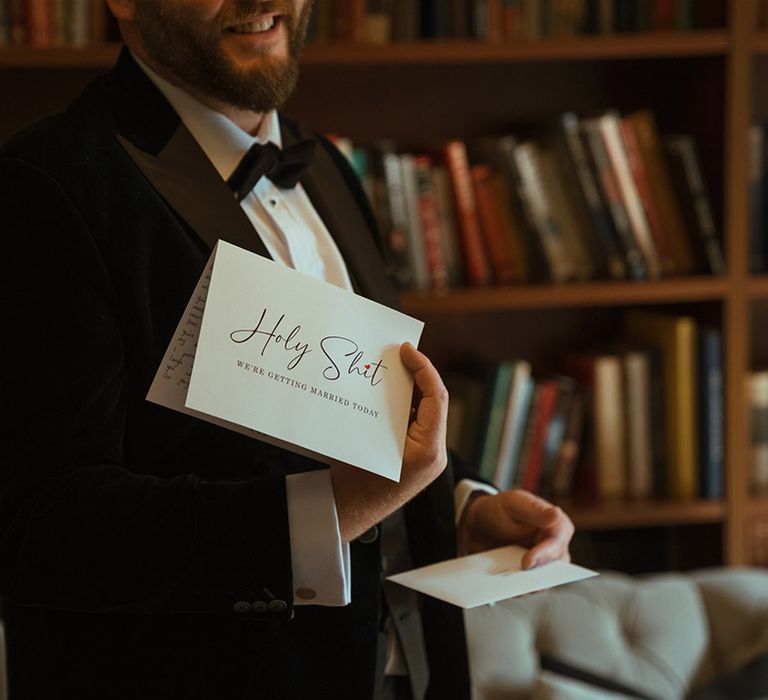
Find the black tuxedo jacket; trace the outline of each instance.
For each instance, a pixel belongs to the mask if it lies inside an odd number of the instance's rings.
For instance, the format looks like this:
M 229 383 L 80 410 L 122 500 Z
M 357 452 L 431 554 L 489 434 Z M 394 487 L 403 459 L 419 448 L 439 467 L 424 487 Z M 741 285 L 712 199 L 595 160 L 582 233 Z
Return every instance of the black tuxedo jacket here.
M 5 599 L 12 700 L 35 698 L 368 698 L 372 693 L 379 621 L 380 543 L 352 543 L 352 604 L 344 608 L 292 607 L 291 565 L 284 491 L 284 474 L 321 468 L 320 464 L 147 402 L 144 397 L 183 309 L 218 237 L 267 256 L 243 211 L 167 102 L 124 51 L 112 72 L 96 81 L 65 111 L 16 136 L 0 150 L 0 214 L 7 265 L 3 280 L 8 325 L 2 391 L 10 417 L 5 426 L 0 481 L 0 593 Z M 370 213 L 357 180 L 332 146 L 323 140 L 302 183 L 337 243 L 359 293 L 393 306 L 397 298 L 383 272 Z M 432 673 L 432 697 L 460 698 L 468 694 L 461 619 L 430 600 L 423 603 Z M 414 564 L 453 556 L 451 475 L 447 472 L 407 507 Z M 304 135 L 296 123 L 281 122 L 286 144 Z

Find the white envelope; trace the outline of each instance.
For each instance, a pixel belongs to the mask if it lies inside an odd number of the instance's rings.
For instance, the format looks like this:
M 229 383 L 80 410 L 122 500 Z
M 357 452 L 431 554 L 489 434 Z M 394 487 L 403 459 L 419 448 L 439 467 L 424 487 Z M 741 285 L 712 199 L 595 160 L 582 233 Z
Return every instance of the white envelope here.
M 412 395 L 413 377 L 399 358 L 400 345 L 407 341 L 417 347 L 424 323 L 389 308 L 225 242 L 219 241 L 180 321 L 148 393 L 148 400 L 316 458 L 344 462 L 399 481 Z
M 441 562 L 387 577 L 391 581 L 466 609 L 596 576 L 597 572 L 562 561 L 556 561 L 528 570 L 521 570 L 521 561 L 527 549 L 514 545 Z

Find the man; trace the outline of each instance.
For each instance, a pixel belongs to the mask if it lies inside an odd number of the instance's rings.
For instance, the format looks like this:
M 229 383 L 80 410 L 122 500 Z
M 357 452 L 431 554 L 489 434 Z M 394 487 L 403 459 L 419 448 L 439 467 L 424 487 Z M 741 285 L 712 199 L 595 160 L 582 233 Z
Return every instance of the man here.
M 0 477 L 0 592 L 6 598 L 11 698 L 369 698 L 382 687 L 384 670 L 424 681 L 410 686 L 420 695 L 428 678 L 414 656 L 422 641 L 402 639 L 383 628 L 380 606 L 381 546 L 389 559 L 401 556 L 400 527 L 377 529 L 377 524 L 404 506 L 413 566 L 455 555 L 453 479 L 445 451 L 446 391 L 426 356 L 404 345 L 402 360 L 413 372 L 420 399 L 408 432 L 400 484 L 342 464 L 323 465 L 149 403 L 144 398 L 176 324 L 218 237 L 393 306 L 398 303 L 379 262 L 372 221 L 359 185 L 339 154 L 319 136 L 308 167 L 294 187 L 263 178 L 236 199 L 226 181 L 254 141 L 273 140 L 285 150 L 305 147 L 307 132 L 273 112 L 293 90 L 311 3 L 234 0 L 108 0 L 128 46 L 111 73 L 89 86 L 67 111 L 20 134 L 0 151 L 0 194 L 9 259 L 4 297 L 11 301 L 5 398 L 11 414 Z M 459 533 L 463 552 L 514 542 L 531 545 L 527 566 L 566 556 L 573 527 L 563 512 L 527 493 L 472 494 L 465 484 L 457 491 L 463 508 Z M 466 697 L 467 673 L 460 617 L 425 599 L 423 611 L 430 697 Z M 419 613 L 414 608 L 397 613 L 397 622 Z

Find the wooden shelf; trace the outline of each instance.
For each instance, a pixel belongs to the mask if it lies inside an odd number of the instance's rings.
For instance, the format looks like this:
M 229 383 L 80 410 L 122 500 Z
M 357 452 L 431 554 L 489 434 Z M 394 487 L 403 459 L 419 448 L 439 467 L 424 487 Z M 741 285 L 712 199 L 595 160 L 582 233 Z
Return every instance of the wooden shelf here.
M 618 499 L 614 501 L 604 501 L 593 503 L 574 501 L 557 502 L 571 518 L 578 530 L 613 530 L 635 528 L 709 524 L 724 522 L 726 510 L 724 503 L 718 500 L 705 500 L 686 502 L 680 502 L 661 500 L 638 500 Z
M 306 64 L 372 64 L 477 62 L 481 63 L 502 62 L 620 59 L 624 60 L 684 56 L 724 55 L 730 46 L 726 31 L 702 31 L 689 33 L 673 32 L 566 38 L 513 43 L 492 43 L 466 40 L 398 43 L 379 46 L 371 45 L 342 45 L 308 46 L 303 57 Z
M 0 68 L 40 68 L 57 69 L 80 68 L 106 68 L 111 67 L 117 57 L 121 44 L 103 44 L 79 48 L 64 47 L 56 48 L 5 47 L 0 50 Z
M 403 306 L 410 313 L 418 313 L 497 310 L 580 307 L 589 306 L 613 306 L 631 304 L 655 304 L 697 301 L 722 301 L 727 295 L 728 287 L 725 278 L 701 277 L 680 278 L 651 282 L 598 282 L 552 285 L 524 285 L 514 286 L 453 289 L 443 294 L 412 292 L 406 292 L 401 295 Z
M 761 299 L 768 300 L 768 274 L 764 274 L 760 275 L 754 275 L 750 277 L 747 283 L 747 293 L 752 299 L 759 300 Z
M 757 53 L 768 53 L 768 32 L 763 31 L 757 34 L 756 34 L 753 40 L 753 51 Z
M 449 41 L 425 41 L 376 45 L 349 44 L 307 45 L 302 61 L 306 65 L 343 65 L 473 63 L 617 59 L 625 60 L 653 58 L 717 55 L 725 55 L 729 47 L 729 38 L 726 31 L 700 31 L 691 33 L 673 32 L 568 38 L 514 43 L 493 43 L 463 40 Z M 47 68 L 110 67 L 116 58 L 120 45 L 115 43 L 81 48 L 53 48 L 5 47 L 0 50 L 0 67 L 27 68 Z

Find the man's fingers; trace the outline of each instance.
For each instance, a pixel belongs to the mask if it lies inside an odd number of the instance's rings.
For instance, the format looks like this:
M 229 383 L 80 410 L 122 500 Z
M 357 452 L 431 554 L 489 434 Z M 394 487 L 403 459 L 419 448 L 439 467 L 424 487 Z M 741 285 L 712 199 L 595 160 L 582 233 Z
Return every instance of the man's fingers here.
M 417 409 L 416 418 L 417 423 L 421 424 L 426 428 L 442 424 L 448 409 L 448 393 L 439 374 L 428 358 L 409 343 L 402 343 L 401 348 L 401 357 L 404 363 L 413 373 L 415 384 L 421 396 Z
M 564 515 L 560 509 L 543 499 L 527 491 L 518 490 L 503 492 L 502 505 L 506 514 L 511 518 L 520 522 L 528 524 L 540 529 L 555 526 Z

